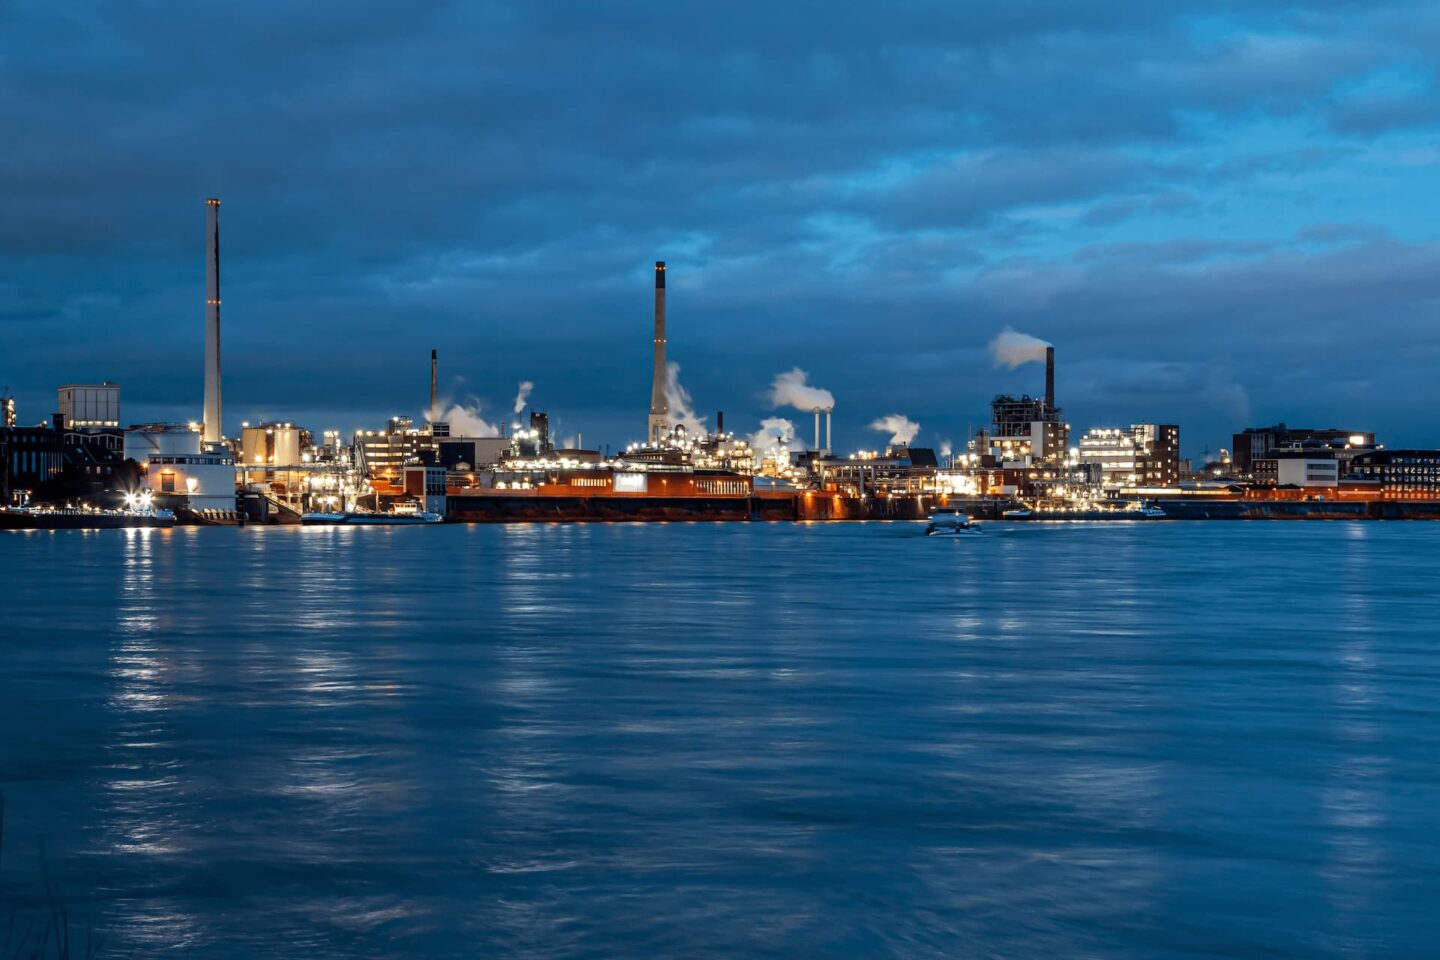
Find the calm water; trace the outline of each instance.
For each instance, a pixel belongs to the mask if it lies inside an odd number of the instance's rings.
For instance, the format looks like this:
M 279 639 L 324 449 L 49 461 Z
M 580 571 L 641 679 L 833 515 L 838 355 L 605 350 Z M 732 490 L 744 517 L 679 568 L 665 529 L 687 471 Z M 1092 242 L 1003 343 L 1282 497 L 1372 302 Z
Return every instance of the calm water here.
M 993 526 L 985 540 L 925 540 L 914 525 L 660 525 L 60 532 L 0 535 L 0 778 L 6 799 L 0 925 L 38 910 L 42 855 L 79 925 L 92 924 L 119 956 L 252 957 L 1435 956 L 1440 925 L 1440 524 L 1157 523 Z

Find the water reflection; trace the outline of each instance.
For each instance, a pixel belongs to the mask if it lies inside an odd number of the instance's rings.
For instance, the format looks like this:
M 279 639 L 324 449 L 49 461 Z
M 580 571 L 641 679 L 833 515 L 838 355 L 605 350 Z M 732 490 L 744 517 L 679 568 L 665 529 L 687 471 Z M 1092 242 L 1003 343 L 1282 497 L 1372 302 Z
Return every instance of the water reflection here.
M 11 540 L 0 573 L 16 589 L 0 657 L 0 717 L 38 733 L 0 743 L 17 829 L 47 834 L 66 885 L 102 913 L 115 943 L 142 956 L 185 947 L 205 956 L 899 955 L 1109 955 L 1422 953 L 1430 882 L 1413 868 L 1440 853 L 1431 807 L 1439 704 L 1425 679 L 1440 663 L 1416 630 L 1440 613 L 1440 575 L 1423 562 L 1440 528 L 1387 525 L 994 526 L 984 542 L 935 544 L 909 525 L 664 525 L 136 531 Z

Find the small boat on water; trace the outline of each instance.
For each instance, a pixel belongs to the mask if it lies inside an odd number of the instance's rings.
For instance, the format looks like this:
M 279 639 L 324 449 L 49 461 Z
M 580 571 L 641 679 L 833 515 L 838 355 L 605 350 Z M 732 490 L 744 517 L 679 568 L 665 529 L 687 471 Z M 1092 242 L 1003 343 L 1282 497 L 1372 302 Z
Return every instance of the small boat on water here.
M 1027 508 L 1022 507 L 1014 509 L 1007 510 L 1002 513 L 1002 518 L 1010 520 L 1025 519 L 1029 519 L 1034 516 L 1033 512 Z
M 973 536 L 982 534 L 981 526 L 970 521 L 968 515 L 953 508 L 939 507 L 933 510 L 928 518 L 927 536 Z
M 442 523 L 443 519 L 439 514 L 428 512 L 398 512 L 375 513 L 353 512 L 316 512 L 303 514 L 301 518 L 302 525 L 421 525 Z

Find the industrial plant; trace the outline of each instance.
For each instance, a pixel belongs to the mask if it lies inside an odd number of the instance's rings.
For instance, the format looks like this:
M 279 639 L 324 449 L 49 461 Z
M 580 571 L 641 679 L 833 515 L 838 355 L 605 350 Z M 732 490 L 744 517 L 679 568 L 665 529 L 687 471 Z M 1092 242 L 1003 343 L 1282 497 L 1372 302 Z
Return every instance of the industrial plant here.
M 1076 434 L 1057 399 L 1057 346 L 1007 328 L 990 347 L 1011 368 L 1034 363 L 1044 371 L 1037 395 L 995 395 L 988 421 L 954 450 L 916 445 L 919 425 L 896 413 L 870 425 L 892 433 L 884 448 L 838 456 L 831 446 L 835 395 L 808 382 L 798 368 L 775 378 L 773 403 L 815 418 L 812 443 L 786 418 L 769 418 L 755 435 L 726 432 L 724 412 L 716 413 L 714 430 L 687 430 L 685 413 L 673 410 L 667 374 L 666 262 L 654 263 L 651 395 L 642 440 L 615 445 L 556 444 L 548 411 L 528 405 L 531 383 L 522 383 L 508 430 L 445 414 L 439 393 L 440 348 L 430 350 L 428 405 L 423 422 L 397 415 L 375 430 L 313 432 L 290 419 L 241 424 L 238 436 L 227 436 L 223 424 L 220 199 L 205 200 L 203 347 L 204 386 L 199 419 L 188 423 L 124 423 L 119 383 L 63 384 L 45 421 L 25 427 L 9 393 L 0 398 L 0 527 L 670 520 L 780 521 L 921 520 L 939 508 L 999 520 L 1118 520 L 1278 518 L 1440 518 L 1440 450 L 1387 450 L 1368 429 L 1242 428 L 1217 458 L 1196 465 L 1181 457 L 1179 424 L 1150 422 L 1098 425 Z

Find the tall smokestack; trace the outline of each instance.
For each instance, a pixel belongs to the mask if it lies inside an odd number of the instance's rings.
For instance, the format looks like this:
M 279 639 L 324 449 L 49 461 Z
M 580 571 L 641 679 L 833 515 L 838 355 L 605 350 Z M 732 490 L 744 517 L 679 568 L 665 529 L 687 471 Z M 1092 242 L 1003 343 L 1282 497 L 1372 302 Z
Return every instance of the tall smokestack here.
M 814 449 L 818 452 L 822 450 L 821 443 L 821 408 L 817 407 L 814 409 L 815 429 L 815 444 Z
M 832 436 L 831 432 L 833 408 L 826 408 L 825 435 L 825 448 L 828 454 L 832 449 Z
M 204 397 L 203 418 L 203 441 L 208 442 L 219 442 L 222 438 L 221 369 L 220 338 L 220 306 L 219 199 L 207 198 L 206 284 Z
M 669 432 L 668 405 L 666 394 L 666 326 L 665 261 L 656 261 L 655 267 L 654 350 L 654 360 L 652 386 L 652 397 L 648 422 L 648 439 L 653 444 L 659 444 Z
M 438 360 L 437 351 L 432 348 L 431 367 L 430 396 L 430 405 L 429 409 L 430 417 L 434 418 L 439 416 L 438 409 Z
M 717 416 L 716 435 L 724 435 L 724 413 L 722 409 L 721 411 L 717 411 Z
M 1055 394 L 1054 383 L 1055 361 L 1055 350 L 1054 346 L 1047 346 L 1046 351 L 1045 404 L 1047 412 L 1053 413 L 1055 409 Z

